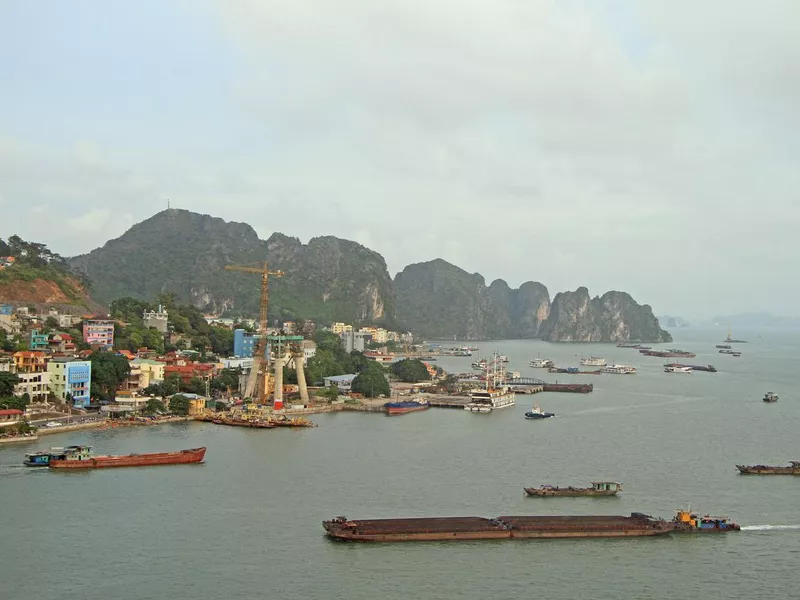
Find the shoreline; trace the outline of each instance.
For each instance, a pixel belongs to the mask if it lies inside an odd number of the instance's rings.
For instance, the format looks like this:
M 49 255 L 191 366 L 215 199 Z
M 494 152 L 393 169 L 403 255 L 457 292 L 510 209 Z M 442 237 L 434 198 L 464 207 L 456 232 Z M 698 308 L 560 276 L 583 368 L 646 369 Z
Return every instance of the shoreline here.
M 48 435 L 93 429 L 114 429 L 130 427 L 149 426 L 160 425 L 166 423 L 186 422 L 192 420 L 190 417 L 176 416 L 153 421 L 122 421 L 111 419 L 86 423 L 71 424 L 60 427 L 48 428 L 42 428 L 37 430 L 37 436 Z

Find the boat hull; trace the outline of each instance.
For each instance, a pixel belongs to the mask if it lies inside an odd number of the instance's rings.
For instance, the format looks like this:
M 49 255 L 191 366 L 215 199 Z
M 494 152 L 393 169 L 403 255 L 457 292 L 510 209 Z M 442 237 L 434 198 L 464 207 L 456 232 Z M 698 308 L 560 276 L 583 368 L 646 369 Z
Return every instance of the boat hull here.
M 133 454 L 125 456 L 97 456 L 88 458 L 84 460 L 50 460 L 48 467 L 54 469 L 79 469 L 102 468 L 169 465 L 178 464 L 193 464 L 202 462 L 207 448 L 203 447 L 194 449 L 163 453 L 141 454 Z
M 737 468 L 741 474 L 768 475 L 800 475 L 800 466 L 753 466 L 737 465 Z
M 336 519 L 322 523 L 329 537 L 343 541 L 378 542 L 491 540 L 508 539 L 612 538 L 654 536 L 666 534 L 674 530 L 674 525 L 670 522 L 642 517 L 602 516 L 505 516 L 492 519 L 473 517 L 455 517 L 351 521 Z
M 525 488 L 525 492 L 530 496 L 537 497 L 597 497 L 616 496 L 619 490 L 596 490 L 589 488 L 561 489 L 551 488 Z
M 525 413 L 525 418 L 531 420 L 539 420 L 553 417 L 556 415 L 553 413 L 533 413 L 527 412 L 529 413 Z
M 426 410 L 430 407 L 429 402 L 410 402 L 385 403 L 384 407 L 387 415 L 397 415 Z

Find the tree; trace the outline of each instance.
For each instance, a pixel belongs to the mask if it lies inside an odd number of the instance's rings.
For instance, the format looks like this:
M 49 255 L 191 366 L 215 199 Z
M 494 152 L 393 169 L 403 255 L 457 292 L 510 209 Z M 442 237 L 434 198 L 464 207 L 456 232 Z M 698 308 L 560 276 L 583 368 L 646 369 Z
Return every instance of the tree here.
M 205 383 L 200 377 L 195 376 L 190 379 L 190 381 L 182 386 L 182 391 L 199 395 L 204 395 L 206 390 Z
M 7 409 L 15 409 L 24 411 L 30 402 L 30 398 L 28 394 L 25 394 L 21 396 L 0 397 L 0 408 Z
M 321 395 L 326 398 L 330 401 L 333 401 L 337 399 L 340 393 L 338 386 L 334 383 L 331 383 L 330 385 L 322 390 L 320 394 Z
M 19 382 L 20 380 L 16 374 L 5 371 L 0 371 L 0 397 L 13 396 L 15 387 Z
M 226 403 L 221 401 L 217 401 L 216 403 L 215 401 L 215 411 L 220 412 L 225 411 L 228 407 Z
M 378 364 L 373 362 L 357 375 L 353 381 L 351 387 L 352 391 L 363 395 L 370 398 L 377 397 L 381 395 L 389 396 L 391 392 L 388 380 L 386 378 L 383 369 Z
M 59 323 L 57 319 L 56 318 L 52 316 L 48 316 L 45 320 L 44 324 L 46 328 L 51 330 L 55 330 L 59 328 Z
M 117 390 L 128 377 L 130 373 L 130 366 L 127 359 L 121 355 L 109 352 L 97 351 L 88 356 L 91 363 L 91 383 L 93 395 L 104 400 L 113 397 Z
M 145 407 L 145 413 L 147 414 L 166 413 L 166 408 L 163 402 L 155 398 L 150 398 Z
M 430 380 L 430 376 L 424 363 L 417 359 L 404 359 L 391 365 L 390 369 L 395 376 L 403 382 L 414 383 Z
M 177 415 L 188 415 L 190 403 L 188 398 L 182 394 L 178 394 L 171 397 L 169 404 L 170 413 L 171 412 Z

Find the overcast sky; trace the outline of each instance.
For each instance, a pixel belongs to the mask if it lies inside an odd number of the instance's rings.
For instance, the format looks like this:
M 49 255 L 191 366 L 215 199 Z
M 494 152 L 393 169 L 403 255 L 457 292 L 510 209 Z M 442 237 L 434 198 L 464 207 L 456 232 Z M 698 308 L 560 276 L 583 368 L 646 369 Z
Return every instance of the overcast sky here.
M 46 243 L 63 255 L 86 253 L 167 205 L 250 223 L 264 239 L 276 230 L 306 240 L 328 234 L 353 239 L 383 254 L 393 275 L 407 264 L 441 257 L 490 280 L 502 277 L 514 287 L 527 280 L 542 281 L 552 293 L 585 284 L 593 295 L 620 288 L 660 313 L 702 316 L 760 309 L 800 316 L 800 168 L 800 3 L 796 0 L 470 0 L 258 0 L 114 0 L 60 1 L 0 0 L 0 237 L 17 234 Z

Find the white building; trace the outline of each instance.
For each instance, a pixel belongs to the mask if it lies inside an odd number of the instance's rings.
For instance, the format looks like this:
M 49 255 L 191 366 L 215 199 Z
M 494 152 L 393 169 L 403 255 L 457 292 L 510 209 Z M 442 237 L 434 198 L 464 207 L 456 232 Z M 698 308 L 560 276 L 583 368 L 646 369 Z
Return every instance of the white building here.
M 157 311 L 144 311 L 143 316 L 143 325 L 147 328 L 153 328 L 163 334 L 168 333 L 168 315 L 167 310 L 163 308 L 160 303 Z
M 36 373 L 17 373 L 20 382 L 14 387 L 14 394 L 20 396 L 26 394 L 30 397 L 31 402 L 42 402 L 46 400 L 50 393 L 49 385 L 50 377 L 50 373 L 46 372 L 40 372 Z
M 347 393 L 351 390 L 352 383 L 356 376 L 356 374 L 347 374 L 343 375 L 333 376 L 323 378 L 325 387 L 330 387 L 333 383 L 337 386 L 340 392 Z

